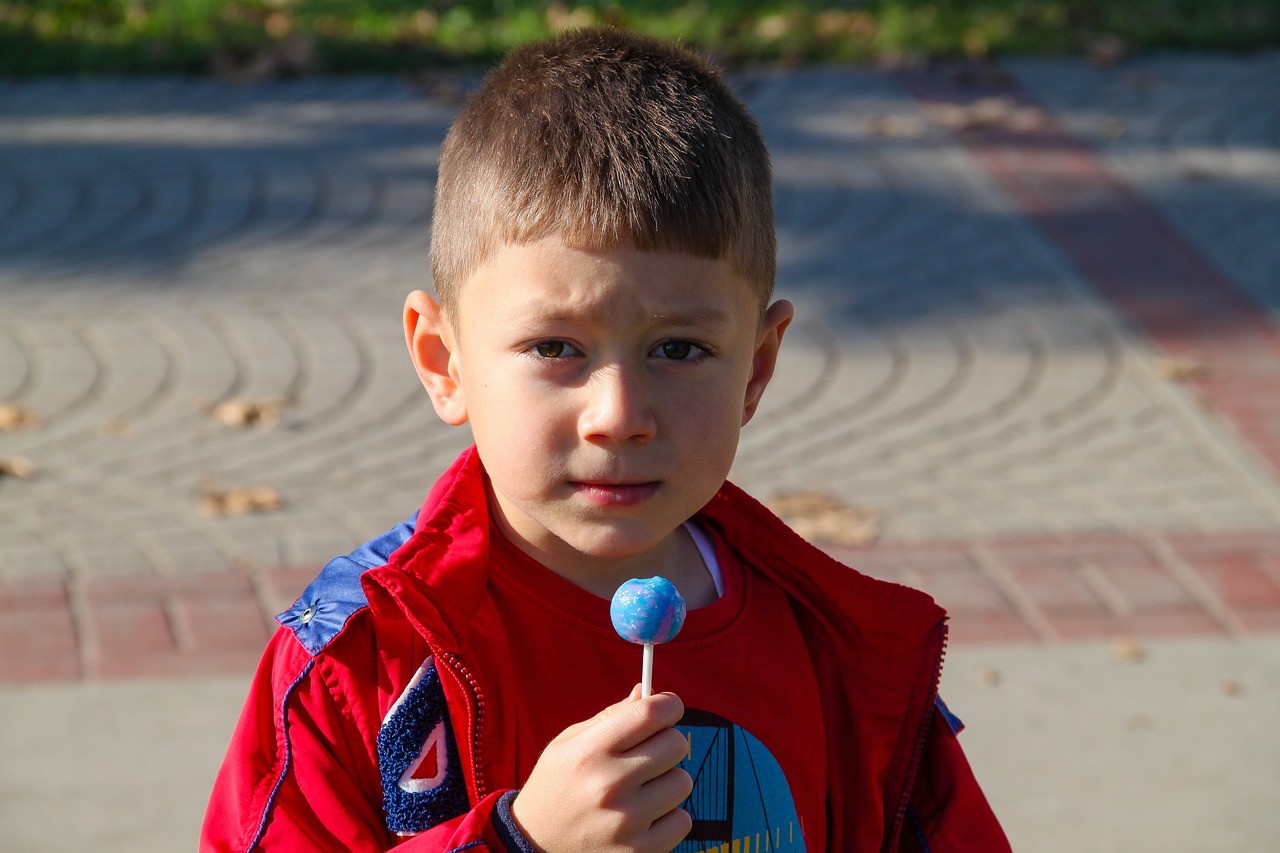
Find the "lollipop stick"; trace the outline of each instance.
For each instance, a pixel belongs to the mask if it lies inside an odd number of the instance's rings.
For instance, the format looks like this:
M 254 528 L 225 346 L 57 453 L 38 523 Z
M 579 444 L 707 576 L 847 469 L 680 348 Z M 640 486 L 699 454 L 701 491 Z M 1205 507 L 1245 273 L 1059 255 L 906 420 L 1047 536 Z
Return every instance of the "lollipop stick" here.
M 644 643 L 643 648 L 642 681 L 642 698 L 646 698 L 652 695 L 652 675 L 653 667 L 654 647 L 654 643 Z

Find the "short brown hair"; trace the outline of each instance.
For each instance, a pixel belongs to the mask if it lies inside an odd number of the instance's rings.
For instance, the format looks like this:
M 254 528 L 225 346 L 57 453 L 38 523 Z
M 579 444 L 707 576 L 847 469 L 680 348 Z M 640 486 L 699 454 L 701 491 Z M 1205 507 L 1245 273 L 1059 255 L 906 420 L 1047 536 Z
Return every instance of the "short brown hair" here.
M 432 243 L 432 271 L 439 300 L 447 309 L 456 302 L 458 287 L 505 245 L 521 245 L 552 235 L 582 248 L 609 249 L 624 245 L 726 259 L 752 286 L 764 306 L 771 296 L 777 270 L 769 156 L 759 127 L 720 75 L 706 60 L 686 49 L 618 29 L 590 27 L 515 49 L 486 79 L 461 110 L 444 142 L 437 184 Z

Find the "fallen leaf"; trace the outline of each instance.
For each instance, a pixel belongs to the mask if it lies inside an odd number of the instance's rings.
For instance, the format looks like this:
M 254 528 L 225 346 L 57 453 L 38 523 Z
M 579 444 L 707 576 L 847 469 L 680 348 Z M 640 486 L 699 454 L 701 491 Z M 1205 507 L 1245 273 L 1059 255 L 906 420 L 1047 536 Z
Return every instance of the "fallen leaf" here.
M 244 429 L 258 427 L 269 429 L 279 424 L 283 412 L 288 404 L 287 400 L 276 398 L 248 398 L 238 397 L 222 401 L 211 407 L 209 414 L 224 425 L 234 429 Z
M 1016 114 L 1016 107 L 1009 99 L 997 97 L 993 98 L 984 98 L 975 102 L 970 109 L 970 114 L 973 120 L 981 126 L 996 125 L 1007 121 Z
M 1124 637 L 1116 640 L 1112 648 L 1112 653 L 1115 660 L 1125 663 L 1139 663 L 1145 660 L 1147 652 L 1141 641 L 1133 637 Z
M 98 428 L 99 435 L 110 438 L 124 439 L 131 438 L 133 433 L 133 427 L 130 422 L 122 418 L 112 418 L 102 423 Z
M 951 131 L 960 131 L 995 128 L 1024 132 L 1039 128 L 1042 123 L 1041 113 L 1036 109 L 1020 106 L 1009 98 L 999 97 L 981 98 L 970 105 L 940 105 L 931 111 L 938 122 Z
M 1211 373 L 1210 368 L 1202 361 L 1192 356 L 1176 356 L 1165 358 L 1159 358 L 1153 361 L 1152 367 L 1158 377 L 1170 381 L 1186 383 L 1200 381 L 1208 378 Z
M 844 505 L 827 492 L 799 492 L 778 495 L 766 505 L 784 520 L 794 531 L 805 539 L 850 547 L 864 546 L 876 540 L 880 534 L 880 513 L 875 507 L 855 507 Z
M 42 415 L 25 404 L 17 402 L 0 405 L 0 431 L 16 431 L 22 429 L 35 429 L 43 425 L 44 420 Z
M 876 135 L 889 138 L 919 138 L 925 135 L 927 128 L 925 122 L 919 118 L 911 116 L 888 115 L 875 118 L 872 122 L 872 130 Z
M 2 456 L 0 460 L 0 478 L 11 476 L 23 480 L 29 480 L 35 474 L 36 466 L 29 458 L 22 456 Z
M 249 487 L 221 488 L 214 486 L 206 486 L 200 498 L 200 507 L 203 514 L 213 517 L 236 516 L 277 511 L 283 506 L 283 500 L 279 492 L 271 486 L 261 485 Z

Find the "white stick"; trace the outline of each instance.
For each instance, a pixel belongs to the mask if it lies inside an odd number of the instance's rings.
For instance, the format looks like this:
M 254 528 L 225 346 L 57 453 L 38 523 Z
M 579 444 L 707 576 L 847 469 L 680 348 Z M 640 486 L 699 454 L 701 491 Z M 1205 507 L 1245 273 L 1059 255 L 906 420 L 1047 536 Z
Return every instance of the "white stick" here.
M 652 679 L 654 648 L 654 643 L 644 643 L 643 648 L 642 681 L 642 698 L 646 698 L 652 695 Z

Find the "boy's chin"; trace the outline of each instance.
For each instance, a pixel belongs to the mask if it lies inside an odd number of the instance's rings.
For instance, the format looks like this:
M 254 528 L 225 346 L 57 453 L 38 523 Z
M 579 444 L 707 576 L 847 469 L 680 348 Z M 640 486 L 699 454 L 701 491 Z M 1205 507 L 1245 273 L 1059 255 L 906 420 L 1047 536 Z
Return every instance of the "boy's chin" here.
M 620 561 L 643 558 L 665 545 L 675 533 L 675 527 L 656 530 L 649 526 L 623 523 L 614 523 L 564 532 L 557 538 L 583 558 L 605 561 Z

